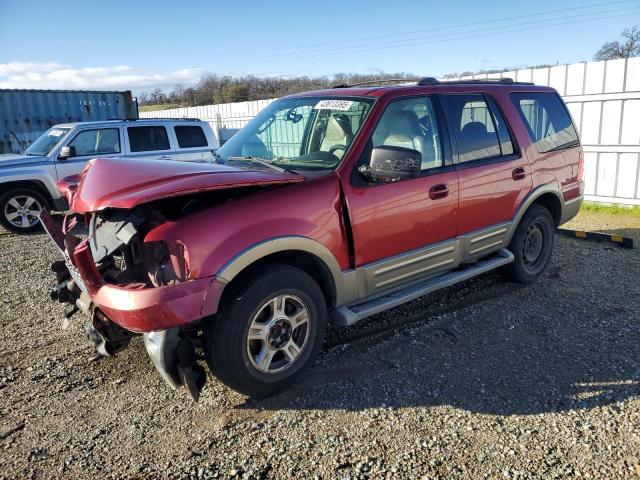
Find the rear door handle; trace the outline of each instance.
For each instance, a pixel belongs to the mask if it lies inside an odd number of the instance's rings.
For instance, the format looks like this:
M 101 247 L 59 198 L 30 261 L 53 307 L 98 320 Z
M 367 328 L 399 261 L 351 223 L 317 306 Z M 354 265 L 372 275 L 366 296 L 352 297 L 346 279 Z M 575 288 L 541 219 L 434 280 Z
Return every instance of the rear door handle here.
M 433 200 L 435 200 L 447 197 L 449 193 L 449 187 L 445 184 L 438 184 L 433 186 L 429 190 L 429 197 Z
M 526 172 L 524 168 L 522 167 L 517 167 L 519 168 L 515 168 L 512 172 L 512 176 L 513 180 L 521 180 L 525 178 L 526 176 Z

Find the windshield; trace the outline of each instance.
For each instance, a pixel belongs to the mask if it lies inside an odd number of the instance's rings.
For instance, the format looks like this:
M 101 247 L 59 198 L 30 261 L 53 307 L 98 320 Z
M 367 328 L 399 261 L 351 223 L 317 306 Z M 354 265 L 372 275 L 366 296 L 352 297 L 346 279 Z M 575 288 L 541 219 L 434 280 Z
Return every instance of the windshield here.
M 68 132 L 70 128 L 61 128 L 53 127 L 40 136 L 39 138 L 28 147 L 25 153 L 28 155 L 47 155 L 62 139 Z
M 333 97 L 313 97 L 287 98 L 275 101 L 268 106 L 218 150 L 219 162 L 230 163 L 254 160 L 258 159 L 282 168 L 302 171 L 334 169 L 340 162 L 361 127 L 373 101 L 372 99 Z

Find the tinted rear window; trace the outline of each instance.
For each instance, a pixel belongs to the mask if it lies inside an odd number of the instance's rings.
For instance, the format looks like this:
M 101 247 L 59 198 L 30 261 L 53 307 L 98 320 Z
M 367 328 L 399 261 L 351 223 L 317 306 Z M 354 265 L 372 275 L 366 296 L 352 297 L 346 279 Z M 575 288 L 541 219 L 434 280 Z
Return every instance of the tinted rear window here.
M 207 147 L 208 145 L 206 137 L 201 127 L 197 126 L 175 126 L 174 129 L 177 139 L 179 147 L 182 148 Z
M 505 122 L 500 112 L 492 102 L 482 94 L 445 94 L 443 98 L 454 127 L 454 133 L 458 146 L 458 156 L 461 163 L 484 159 L 511 155 L 515 151 Z
M 579 142 L 577 134 L 567 110 L 558 95 L 554 93 L 524 93 L 511 93 L 512 99 L 526 126 L 532 141 L 538 152 L 543 153 L 558 149 L 576 146 Z
M 169 150 L 170 146 L 166 128 L 162 126 L 142 126 L 138 127 L 128 127 L 127 131 L 128 131 L 130 147 L 132 152 L 154 151 L 161 150 Z

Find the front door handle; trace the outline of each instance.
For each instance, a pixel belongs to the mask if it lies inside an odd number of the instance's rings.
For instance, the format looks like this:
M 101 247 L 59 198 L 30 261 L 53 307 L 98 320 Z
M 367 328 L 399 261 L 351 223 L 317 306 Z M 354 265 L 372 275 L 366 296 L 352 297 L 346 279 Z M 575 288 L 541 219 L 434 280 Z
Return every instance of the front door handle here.
M 447 197 L 449 193 L 449 187 L 445 184 L 438 184 L 433 186 L 429 190 L 429 197 L 433 200 L 435 200 Z
M 524 168 L 522 167 L 516 167 L 512 172 L 512 176 L 513 180 L 521 180 L 525 178 L 526 176 L 526 172 Z

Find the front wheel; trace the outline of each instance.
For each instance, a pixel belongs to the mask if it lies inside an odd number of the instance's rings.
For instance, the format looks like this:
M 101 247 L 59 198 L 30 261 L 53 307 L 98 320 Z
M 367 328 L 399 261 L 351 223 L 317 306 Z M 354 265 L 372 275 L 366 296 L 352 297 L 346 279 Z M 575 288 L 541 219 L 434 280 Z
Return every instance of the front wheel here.
M 534 205 L 527 210 L 519 224 L 508 248 L 513 253 L 515 261 L 501 268 L 500 272 L 506 279 L 520 283 L 527 284 L 535 281 L 544 270 L 549 262 L 552 250 L 555 230 L 555 223 L 548 209 L 541 205 Z
M 18 233 L 32 233 L 41 229 L 39 218 L 40 212 L 45 208 L 49 208 L 49 203 L 43 195 L 34 189 L 28 188 L 18 188 L 8 191 L 0 196 L 0 224 L 9 230 Z
M 315 361 L 323 342 L 327 325 L 327 311 L 324 297 L 317 283 L 303 271 L 286 265 L 273 265 L 256 271 L 250 276 L 246 275 L 233 286 L 215 320 L 204 327 L 204 349 L 207 362 L 212 373 L 226 385 L 240 393 L 256 398 L 264 397 L 276 393 L 291 384 Z

